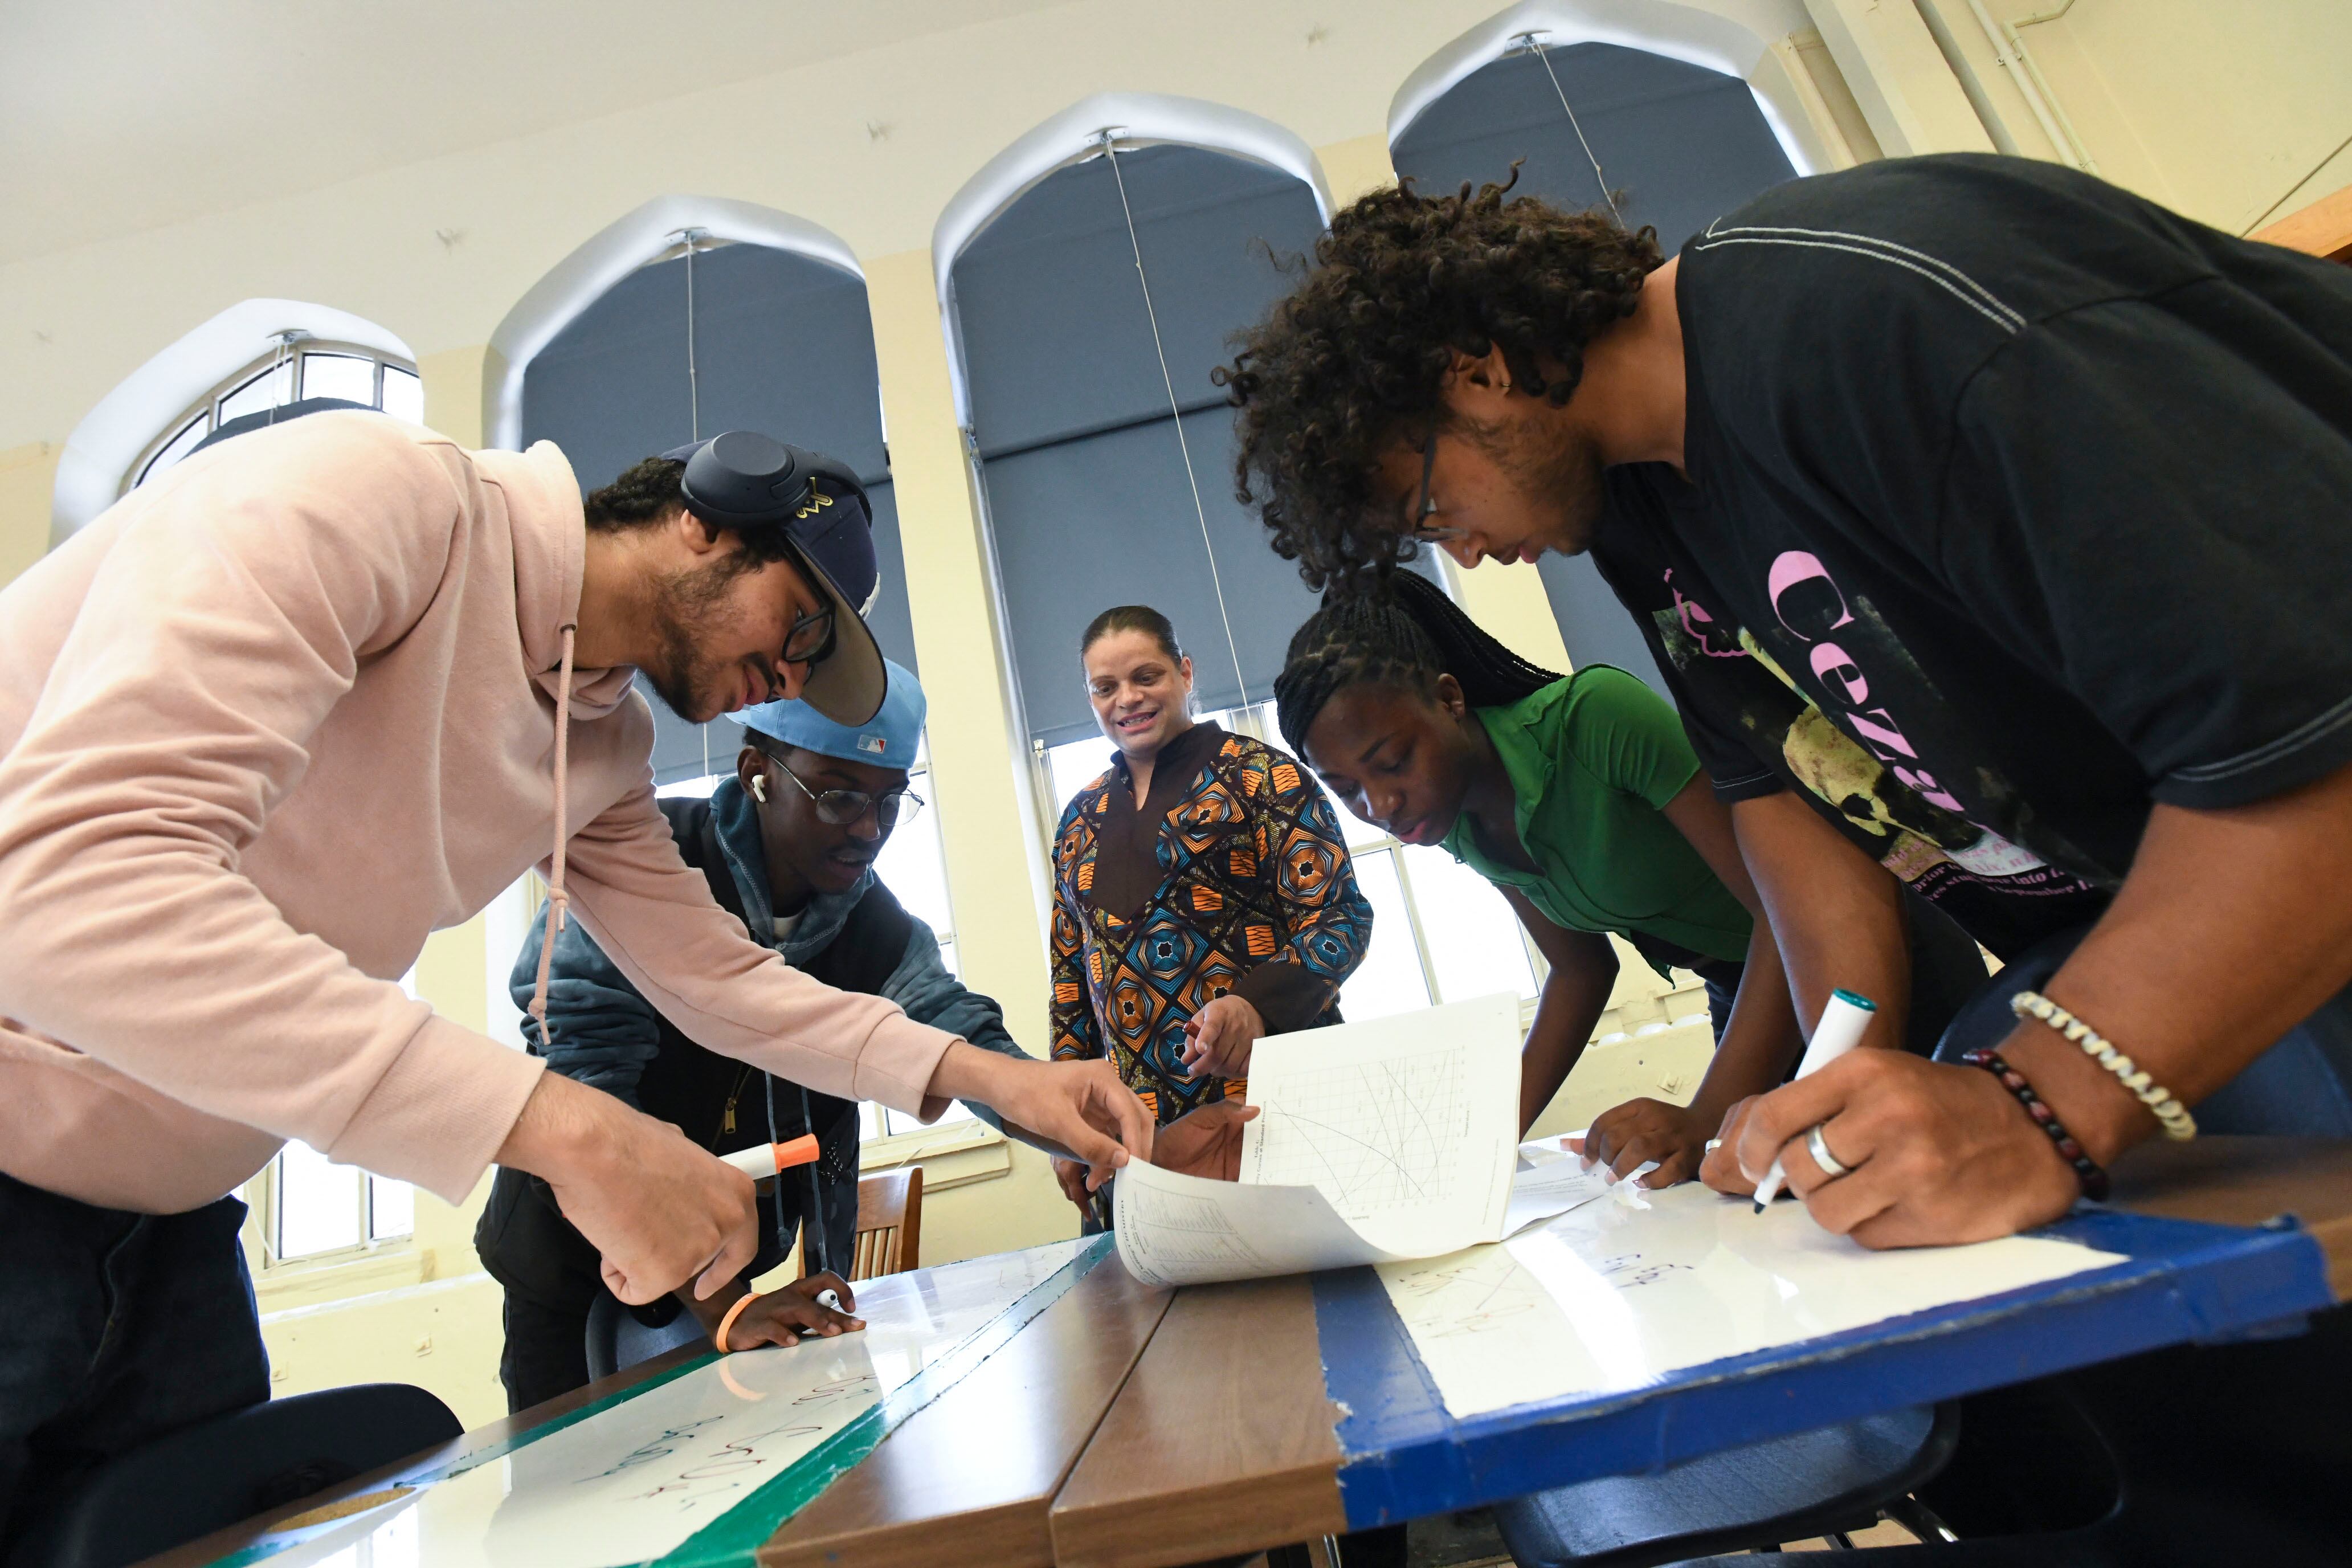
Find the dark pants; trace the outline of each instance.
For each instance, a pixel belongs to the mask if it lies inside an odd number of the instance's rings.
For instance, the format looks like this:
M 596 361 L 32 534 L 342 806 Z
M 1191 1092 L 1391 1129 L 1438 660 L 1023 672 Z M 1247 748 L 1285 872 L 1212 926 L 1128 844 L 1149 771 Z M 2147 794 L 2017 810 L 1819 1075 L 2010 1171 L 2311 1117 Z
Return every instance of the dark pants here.
M 229 1197 L 187 1213 L 158 1216 L 94 1207 L 0 1175 L 0 1554 L 83 1474 L 112 1458 L 174 1430 L 269 1398 L 269 1377 L 253 1290 L 236 1236 L 247 1206 Z
M 2220 1089 L 2192 1109 L 2200 1131 L 2216 1133 L 2296 1135 L 2352 1138 L 2352 987 L 2328 1001 Z M 1953 1021 L 1935 1053 L 1939 1059 L 1953 1060 L 1968 1050 L 1996 1047 L 2018 1024 L 2008 1002 L 2019 990 L 2042 990 L 2090 927 L 2047 938 L 1981 984 Z M 2128 1054 L 2132 1042 L 2117 1039 L 2116 1046 Z

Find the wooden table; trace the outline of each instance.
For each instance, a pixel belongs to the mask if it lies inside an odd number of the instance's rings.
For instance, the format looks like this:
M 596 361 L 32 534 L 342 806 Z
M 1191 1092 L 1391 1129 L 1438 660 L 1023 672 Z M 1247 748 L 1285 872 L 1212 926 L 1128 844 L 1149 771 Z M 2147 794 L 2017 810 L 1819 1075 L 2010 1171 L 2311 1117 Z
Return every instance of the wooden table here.
M 1327 1387 L 1316 1304 L 1340 1275 L 1160 1291 L 1140 1285 L 1112 1259 L 1093 1269 L 985 1362 L 900 1426 L 758 1549 L 760 1564 L 1063 1563 L 1072 1568 L 1159 1568 L 1339 1532 L 1350 1527 L 1341 1410 Z M 2336 1300 L 2352 1299 L 2352 1144 L 2312 1140 L 2207 1138 L 2185 1146 L 2142 1146 L 2116 1167 L 2116 1206 L 2142 1214 L 2251 1227 L 2291 1213 L 2318 1247 Z M 518 1440 L 541 1426 L 656 1376 L 701 1352 L 683 1349 L 403 1462 L 152 1560 L 160 1568 L 196 1568 L 245 1548 L 288 1519 L 382 1489 L 392 1480 Z M 904 1275 L 861 1288 L 876 1302 L 919 1278 Z
M 1346 1531 L 1351 1515 L 1342 1478 L 1349 1463 L 1321 1368 L 1307 1348 L 1319 1345 L 1309 1281 L 1294 1279 L 1182 1290 L 1053 1507 L 1055 1561 L 1066 1568 L 1156 1568 Z M 2142 1144 L 2114 1168 L 2114 1206 L 2148 1215 L 2251 1227 L 2292 1213 L 2321 1247 L 2336 1300 L 2352 1300 L 2352 1143 L 2318 1140 L 2210 1137 L 2185 1144 Z M 1474 1478 L 1420 1512 L 1537 1490 L 1529 1485 L 1477 1495 Z M 1703 1442 L 1705 1426 L 1686 1422 L 1677 1437 Z M 1250 1332 L 1220 1331 L 1247 1311 Z M 1172 1539 L 1170 1521 L 1181 1517 L 1192 1530 Z M 1887 1398 L 1876 1409 L 1919 1402 Z

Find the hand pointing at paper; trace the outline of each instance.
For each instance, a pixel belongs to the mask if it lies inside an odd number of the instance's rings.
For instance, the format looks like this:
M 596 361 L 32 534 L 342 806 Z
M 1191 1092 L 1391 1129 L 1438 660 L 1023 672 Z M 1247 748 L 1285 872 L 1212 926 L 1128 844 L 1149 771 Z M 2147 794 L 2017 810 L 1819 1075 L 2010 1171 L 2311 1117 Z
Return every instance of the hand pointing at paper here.
M 1248 1074 L 1253 1047 L 1268 1031 L 1264 1017 L 1247 999 L 1232 992 L 1215 997 L 1184 1024 L 1186 1040 L 1180 1058 L 1188 1077 L 1212 1076 L 1229 1079 L 1244 1078 Z

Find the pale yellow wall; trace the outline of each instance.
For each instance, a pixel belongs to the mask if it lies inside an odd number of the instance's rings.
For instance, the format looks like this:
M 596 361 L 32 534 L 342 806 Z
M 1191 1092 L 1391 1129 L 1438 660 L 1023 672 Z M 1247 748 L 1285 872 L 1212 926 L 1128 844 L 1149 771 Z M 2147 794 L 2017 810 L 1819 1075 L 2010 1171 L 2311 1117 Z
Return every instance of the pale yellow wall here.
M 1995 145 L 1917 10 L 1903 0 L 1807 0 L 1807 9 L 1881 147 L 1889 156 L 1958 151 L 1993 152 Z
M 2076 0 L 2063 16 L 2019 32 L 2048 87 L 2047 101 L 2063 136 L 2070 124 L 2098 174 L 2215 226 L 2242 234 L 2352 182 L 2352 6 L 2340 0 L 2269 0 L 2249 5 L 2216 5 L 2208 0 Z M 2056 157 L 2060 153 L 2017 83 L 2017 67 L 2004 68 L 1967 0 L 1919 0 L 1940 17 L 1999 125 L 2028 156 Z M 2046 0 L 1981 0 L 1998 24 L 2055 9 Z
M 0 585 L 5 585 L 45 553 L 49 541 L 51 499 L 59 449 L 57 443 L 41 441 L 0 453 Z

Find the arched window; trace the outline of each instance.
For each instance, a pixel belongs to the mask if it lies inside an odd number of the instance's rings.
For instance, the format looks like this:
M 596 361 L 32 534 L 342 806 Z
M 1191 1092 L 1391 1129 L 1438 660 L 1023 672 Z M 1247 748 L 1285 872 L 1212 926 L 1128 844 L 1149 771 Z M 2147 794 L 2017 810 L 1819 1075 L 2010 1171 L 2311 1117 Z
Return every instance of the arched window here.
M 1227 356 L 1227 336 L 1258 317 L 1288 285 L 1272 258 L 1305 253 L 1322 228 L 1328 205 L 1307 150 L 1253 144 L 1233 132 L 1257 131 L 1263 142 L 1285 134 L 1214 106 L 1109 95 L 1080 104 L 998 157 L 948 209 L 939 257 L 962 413 L 986 505 L 1023 714 L 1032 740 L 1047 747 L 1095 734 L 1075 658 L 1085 624 L 1108 605 L 1150 601 L 1192 638 L 1202 704 L 1220 711 L 1266 700 L 1290 629 L 1313 610 L 1313 595 L 1265 551 L 1262 529 L 1232 498 L 1232 417 L 1209 373 Z M 1228 118 L 1222 138 L 1187 137 L 1171 109 Z M 1002 194 L 988 209 L 974 212 L 973 193 Z
M 1614 207 L 1628 226 L 1653 226 L 1668 257 L 1713 218 L 1800 172 L 1795 142 L 1783 135 L 1757 89 L 1739 75 L 1735 36 L 1664 36 L 1653 40 L 1601 34 L 1560 5 L 1517 6 L 1459 41 L 1409 82 L 1392 108 L 1390 135 L 1394 168 L 1429 193 L 1507 179 L 1518 164 L 1516 190 L 1573 209 Z M 1635 671 L 1664 695 L 1666 687 L 1636 626 L 1586 559 L 1547 554 L 1538 563 L 1566 646 L 1576 665 L 1602 661 Z
M 255 298 L 224 310 L 153 356 L 100 399 L 70 434 L 60 458 L 53 496 L 52 542 L 60 542 L 131 489 L 179 461 L 223 427 L 242 419 L 266 423 L 274 411 L 299 400 L 328 398 L 382 409 L 414 422 L 423 417 L 422 384 L 412 352 L 400 338 L 364 318 L 310 302 Z
M 378 409 L 412 423 L 423 423 L 423 389 L 415 366 L 409 361 L 356 344 L 327 342 L 289 333 L 269 354 L 232 373 L 181 413 L 133 463 L 122 480 L 125 491 L 137 487 L 204 445 L 208 437 L 242 422 L 265 419 L 294 403 L 325 399 Z
M 643 458 L 733 428 L 750 428 L 839 458 L 856 469 L 870 499 L 881 585 L 867 620 L 885 656 L 919 673 L 865 279 L 847 247 L 814 225 L 744 204 L 665 197 L 629 215 L 569 257 L 515 309 L 492 340 L 506 360 L 506 377 L 493 387 L 487 422 L 495 440 L 517 446 L 551 439 L 567 456 L 584 491 L 604 486 Z M 938 933 L 946 964 L 954 970 L 958 953 L 927 746 L 910 768 L 909 787 L 933 804 L 893 833 L 877 865 L 884 882 Z M 657 724 L 654 772 L 663 794 L 706 794 L 733 770 L 744 731 L 730 721 L 688 724 L 648 691 Z M 868 1105 L 868 1137 L 900 1131 Z
M 998 156 L 949 207 L 935 246 L 961 405 L 985 510 L 1046 837 L 1062 806 L 1109 758 L 1078 676 L 1078 639 L 1090 618 L 1114 604 L 1148 603 L 1169 616 L 1190 646 L 1201 709 L 1227 726 L 1276 742 L 1269 697 L 1290 637 L 1318 602 L 1233 496 L 1233 416 L 1208 373 L 1230 356 L 1229 335 L 1255 321 L 1294 280 L 1281 264 L 1309 253 L 1329 210 L 1312 153 L 1280 129 L 1217 105 L 1109 94 L 1075 106 Z M 1342 992 L 1347 1014 L 1361 1018 L 1511 988 L 1531 998 L 1535 970 L 1506 904 L 1442 851 L 1406 847 L 1343 812 L 1360 883 L 1377 910 L 1372 951 Z

